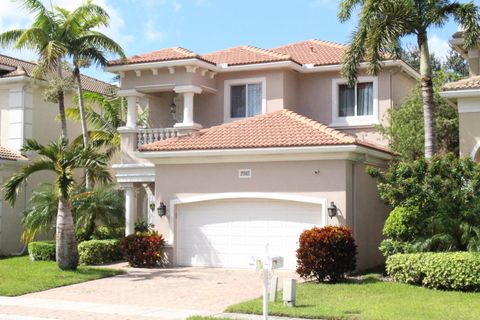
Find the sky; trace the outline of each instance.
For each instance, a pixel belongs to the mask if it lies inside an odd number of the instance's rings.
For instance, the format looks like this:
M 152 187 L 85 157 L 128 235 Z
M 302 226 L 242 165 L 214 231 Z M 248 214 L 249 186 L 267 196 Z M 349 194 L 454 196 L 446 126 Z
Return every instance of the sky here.
M 263 48 L 270 48 L 289 43 L 313 38 L 347 44 L 356 24 L 356 18 L 342 24 L 337 19 L 338 1 L 332 0 L 242 0 L 93 0 L 98 4 L 105 8 L 111 17 L 110 27 L 103 31 L 123 46 L 127 56 L 170 47 L 180 46 L 201 54 L 238 45 L 252 45 Z M 20 9 L 18 3 L 10 0 L 0 0 L 0 32 L 16 28 L 28 27 L 33 18 Z M 429 29 L 430 45 L 431 49 L 438 57 L 444 57 L 449 51 L 448 39 L 459 27 L 452 21 L 439 29 Z M 49 7 L 51 3 L 72 10 L 84 0 L 41 0 Z M 8 49 L 0 49 L 1 53 L 28 60 L 35 60 L 35 53 Z M 90 69 L 83 72 L 110 83 L 114 76 L 99 69 Z M 415 44 L 414 39 L 404 39 L 405 44 Z M 479 6 L 480 0 L 474 0 Z

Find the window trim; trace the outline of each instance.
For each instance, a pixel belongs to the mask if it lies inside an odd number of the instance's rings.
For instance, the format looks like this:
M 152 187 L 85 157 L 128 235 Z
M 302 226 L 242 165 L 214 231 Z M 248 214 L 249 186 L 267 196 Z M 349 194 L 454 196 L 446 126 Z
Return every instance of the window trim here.
M 332 79 L 332 121 L 329 126 L 336 127 L 365 126 L 369 126 L 373 125 L 380 124 L 379 117 L 378 87 L 378 77 L 372 76 L 366 76 L 362 77 L 358 77 L 356 84 L 361 83 L 371 82 L 373 87 L 373 115 L 361 116 L 353 116 L 339 117 L 339 86 L 347 83 L 345 79 L 339 78 Z M 355 94 L 355 101 L 357 101 L 357 97 Z M 357 110 L 357 105 L 355 107 Z
M 224 83 L 224 121 L 225 123 L 243 119 L 248 118 L 246 117 L 231 118 L 231 87 L 237 85 L 245 85 L 252 84 L 261 83 L 262 87 L 262 96 L 261 115 L 266 113 L 266 77 L 258 77 L 256 78 L 245 78 L 225 80 Z

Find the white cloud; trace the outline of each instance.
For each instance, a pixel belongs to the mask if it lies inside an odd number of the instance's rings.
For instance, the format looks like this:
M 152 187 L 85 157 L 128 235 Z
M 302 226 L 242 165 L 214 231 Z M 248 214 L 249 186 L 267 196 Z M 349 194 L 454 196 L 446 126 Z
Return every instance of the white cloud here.
M 438 58 L 442 61 L 445 61 L 448 54 L 450 50 L 450 47 L 448 41 L 439 37 L 438 35 L 434 34 L 430 37 L 428 42 L 430 51 L 432 53 Z
M 174 2 L 173 0 L 173 8 L 174 12 L 179 12 L 182 8 L 182 4 L 179 2 L 175 0 Z
M 33 19 L 33 15 L 26 13 L 24 9 L 21 8 L 19 4 L 8 0 L 2 0 L 2 8 L 0 11 L 0 33 L 15 28 L 27 28 Z M 125 23 L 120 13 L 115 8 L 115 7 L 109 4 L 109 0 L 94 0 L 95 3 L 103 7 L 110 14 L 110 24 L 109 28 L 104 28 L 100 30 L 116 41 L 125 48 L 133 41 L 134 37 L 126 33 L 124 29 Z M 74 9 L 84 2 L 84 0 L 52 0 L 52 4 L 71 10 Z M 15 51 L 8 49 L 10 50 L 1 50 L 6 54 L 13 55 L 20 58 L 27 59 L 33 59 L 35 55 L 30 52 L 23 52 Z M 45 6 L 50 7 L 50 0 L 42 0 Z
M 145 23 L 144 28 L 144 33 L 147 39 L 147 40 L 154 41 L 160 41 L 164 39 L 166 35 L 165 32 L 160 31 L 157 26 L 153 20 L 149 20 Z

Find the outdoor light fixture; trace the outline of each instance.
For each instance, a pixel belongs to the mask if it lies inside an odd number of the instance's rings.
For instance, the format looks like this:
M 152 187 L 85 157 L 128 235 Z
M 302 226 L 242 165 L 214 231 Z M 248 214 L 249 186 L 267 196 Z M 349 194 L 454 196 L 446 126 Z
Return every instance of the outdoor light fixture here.
M 333 201 L 329 204 L 331 205 L 327 208 L 329 217 L 332 218 L 337 215 L 338 208 L 337 207 Z
M 165 216 L 167 212 L 167 210 L 166 205 L 162 202 L 160 202 L 159 207 L 157 209 L 158 215 L 161 217 Z

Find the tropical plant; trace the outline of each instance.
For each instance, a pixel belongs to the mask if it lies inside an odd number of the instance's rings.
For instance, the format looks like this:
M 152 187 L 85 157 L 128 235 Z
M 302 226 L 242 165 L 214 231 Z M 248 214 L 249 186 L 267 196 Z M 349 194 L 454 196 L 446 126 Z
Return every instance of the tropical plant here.
M 92 190 L 86 191 L 77 188 L 72 192 L 71 201 L 76 233 L 78 241 L 87 240 L 94 238 L 101 239 L 118 238 L 125 233 L 122 231 L 124 223 L 124 198 L 119 190 L 110 185 L 99 186 Z M 28 203 L 27 209 L 23 213 L 22 223 L 24 231 L 22 235 L 22 240 L 27 243 L 33 240 L 38 233 L 48 233 L 55 229 L 55 221 L 58 209 L 58 193 L 54 185 L 46 183 L 34 189 Z M 98 225 L 108 225 L 109 227 L 103 227 Z
M 480 35 L 479 14 L 479 8 L 472 2 L 465 4 L 447 0 L 436 1 L 426 0 L 389 0 L 377 1 L 355 0 L 341 0 L 338 17 L 342 23 L 350 19 L 352 14 L 356 8 L 360 7 L 358 24 L 343 60 L 342 74 L 351 86 L 355 83 L 360 62 L 365 61 L 368 66 L 366 71 L 370 74 L 377 74 L 382 67 L 382 60 L 400 57 L 401 50 L 400 43 L 401 39 L 407 36 L 415 36 L 420 53 L 420 63 L 421 85 L 424 114 L 424 139 L 425 157 L 430 160 L 436 152 L 435 135 L 435 104 L 433 93 L 432 65 L 428 43 L 428 29 L 432 27 L 442 27 L 451 17 L 462 26 L 466 49 L 475 46 Z
M 385 171 L 375 168 L 369 168 L 370 175 L 378 179 L 377 187 L 381 199 L 389 206 L 394 209 L 387 221 L 384 232 L 388 240 L 398 248 L 402 247 L 407 248 L 409 252 L 420 251 L 479 251 L 480 247 L 480 193 L 480 165 L 468 158 L 459 158 L 450 154 L 445 156 L 436 156 L 429 161 L 424 158 L 409 162 L 405 161 L 393 161 Z M 392 252 L 398 249 L 387 248 L 384 244 L 384 251 Z
M 54 185 L 49 183 L 44 183 L 33 190 L 26 209 L 23 213 L 22 221 L 23 229 L 22 240 L 26 243 L 31 242 L 38 233 L 49 233 L 54 227 L 58 209 L 58 193 Z
M 77 243 L 75 235 L 73 217 L 71 210 L 71 197 L 75 186 L 74 169 L 84 169 L 91 174 L 91 177 L 100 182 L 107 183 L 111 182 L 111 177 L 107 167 L 107 158 L 90 146 L 86 149 L 81 146 L 70 144 L 67 139 L 61 138 L 60 140 L 43 145 L 34 140 L 27 140 L 22 150 L 24 152 L 35 152 L 40 156 L 24 166 L 7 181 L 3 187 L 6 201 L 13 205 L 22 186 L 32 174 L 42 171 L 48 171 L 53 172 L 56 176 L 54 184 L 58 197 L 58 212 L 56 218 L 56 260 L 59 267 L 64 270 L 76 269 L 78 265 L 78 256 Z
M 88 130 L 89 143 L 100 148 L 110 157 L 114 155 L 120 148 L 120 135 L 117 129 L 126 125 L 126 117 L 127 107 L 124 97 L 117 96 L 114 90 L 109 95 L 103 95 L 92 92 L 84 92 L 85 112 L 86 121 L 92 129 Z M 149 127 L 149 109 L 145 109 L 137 115 L 137 125 L 141 127 Z M 66 108 L 67 118 L 76 121 L 80 121 L 80 112 L 78 107 Z M 76 143 L 82 143 L 82 137 L 80 136 L 73 141 Z
M 45 7 L 40 0 L 22 0 L 22 6 L 28 13 L 36 15 L 30 27 L 26 29 L 14 29 L 0 34 L 0 46 L 5 47 L 12 45 L 17 49 L 26 49 L 33 50 L 38 54 L 39 62 L 37 66 L 34 70 L 34 77 L 41 79 L 48 73 L 56 72 L 59 79 L 63 79 L 63 62 L 68 49 L 64 41 L 64 34 L 54 14 Z M 67 124 L 65 114 L 65 106 L 64 85 L 56 86 L 56 100 L 58 103 L 62 132 L 62 136 L 67 138 Z
M 84 229 L 83 236 L 84 240 L 90 240 L 92 237 L 99 223 L 106 225 L 119 225 L 124 224 L 124 197 L 120 190 L 116 190 L 111 186 L 101 186 L 92 190 L 88 190 L 75 194 L 72 198 L 72 204 L 74 212 L 76 229 Z

